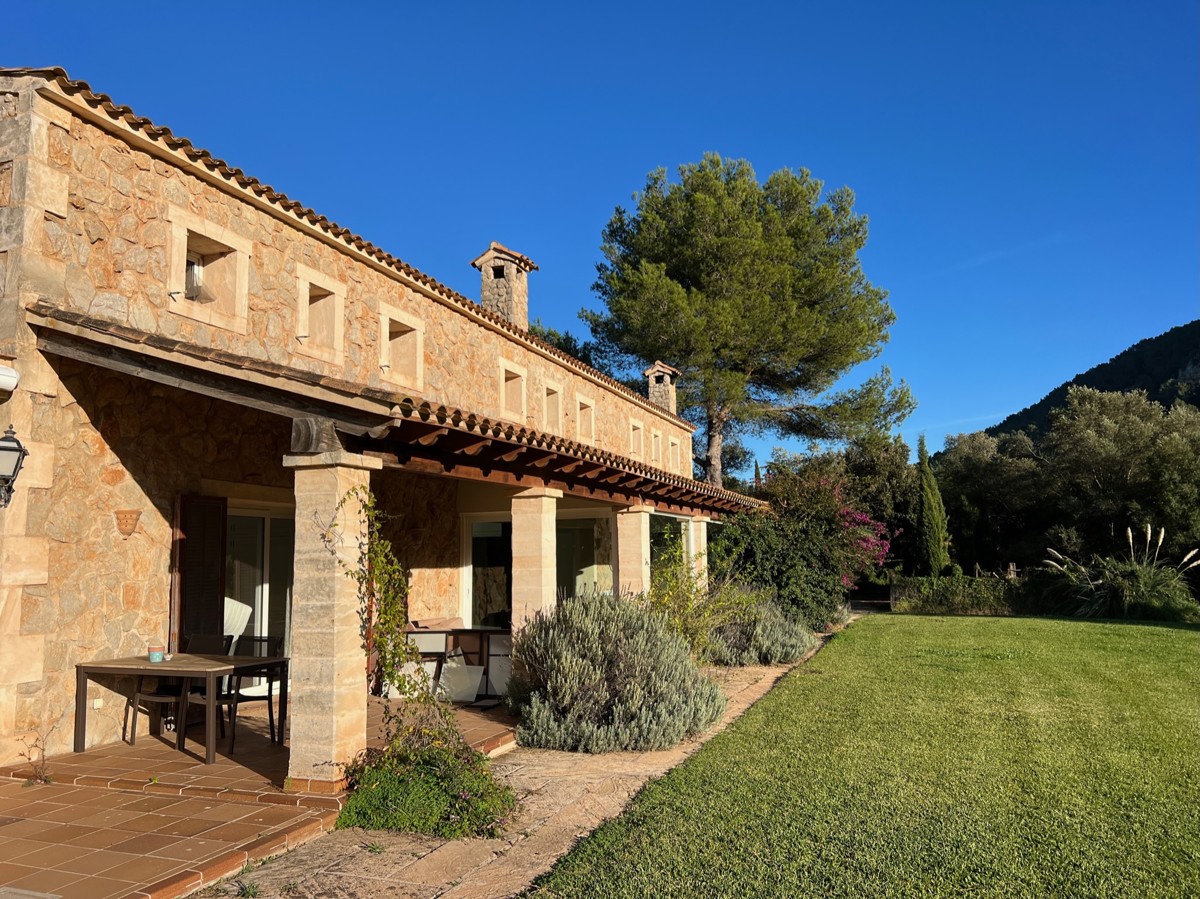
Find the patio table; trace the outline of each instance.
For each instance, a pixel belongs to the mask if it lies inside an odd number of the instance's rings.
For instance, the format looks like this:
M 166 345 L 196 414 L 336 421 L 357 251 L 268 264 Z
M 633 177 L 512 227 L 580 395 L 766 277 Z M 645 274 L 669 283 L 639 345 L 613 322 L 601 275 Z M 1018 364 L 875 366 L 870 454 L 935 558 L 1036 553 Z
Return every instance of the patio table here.
M 448 644 L 452 639 L 462 652 L 465 660 L 475 660 L 483 670 L 481 677 L 482 689 L 486 691 L 489 683 L 490 669 L 490 641 L 493 636 L 511 636 L 511 629 L 479 626 L 475 627 L 434 627 L 425 628 L 421 627 L 414 628 L 410 627 L 407 632 L 410 637 L 416 637 L 422 635 L 442 635 L 445 642 L 442 652 L 435 652 L 421 645 L 422 661 L 436 661 L 436 675 L 442 674 L 450 648 Z M 463 646 L 477 640 L 479 647 Z M 485 692 L 484 697 L 493 695 Z
M 90 662 L 77 664 L 76 706 L 74 740 L 74 752 L 84 752 L 86 742 L 87 682 L 89 678 L 99 676 L 135 676 L 177 677 L 183 680 L 181 708 L 186 712 L 188 693 L 193 682 L 203 682 L 205 686 L 206 724 L 205 743 L 206 751 L 205 764 L 215 763 L 217 694 L 217 683 L 220 678 L 272 670 L 278 673 L 280 705 L 278 743 L 283 744 L 286 723 L 289 657 L 238 656 L 176 653 L 169 661 L 151 662 L 144 656 Z M 177 749 L 184 749 L 185 720 L 177 723 Z

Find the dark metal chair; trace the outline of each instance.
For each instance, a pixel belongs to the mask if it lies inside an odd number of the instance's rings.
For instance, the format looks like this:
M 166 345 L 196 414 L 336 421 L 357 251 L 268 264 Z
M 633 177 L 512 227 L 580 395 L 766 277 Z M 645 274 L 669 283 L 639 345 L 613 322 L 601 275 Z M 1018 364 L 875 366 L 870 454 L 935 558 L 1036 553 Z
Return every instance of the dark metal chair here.
M 231 634 L 187 634 L 181 640 L 182 651 L 189 654 L 206 655 L 229 655 L 235 639 Z M 223 699 L 227 692 L 226 677 L 219 680 L 216 701 L 219 714 Z M 206 698 L 205 688 L 203 684 L 193 684 L 189 694 Z M 225 737 L 224 715 L 218 714 L 219 733 L 221 738 Z M 186 721 L 181 725 L 177 723 L 177 727 L 186 727 Z
M 162 678 L 151 675 L 143 675 L 138 677 L 133 694 L 126 707 L 123 725 L 123 739 L 127 733 L 130 745 L 136 745 L 137 721 L 139 711 L 143 706 L 147 707 L 147 714 L 151 714 L 150 706 L 154 708 L 151 727 L 153 735 L 161 735 L 164 716 L 162 706 L 171 705 L 175 707 L 175 726 L 180 728 L 179 709 L 181 698 L 181 685 L 175 678 Z M 200 654 L 227 654 L 234 638 L 229 635 L 187 635 L 182 639 L 183 651 Z M 152 691 L 146 688 L 146 679 L 154 676 L 156 684 Z M 132 709 L 132 728 L 129 727 L 130 709 Z M 222 722 L 222 736 L 224 730 Z
M 163 706 L 169 705 L 175 707 L 174 720 L 178 719 L 181 696 L 181 687 L 178 681 L 172 678 L 155 678 L 156 684 L 152 691 L 145 687 L 145 680 L 152 675 L 138 676 L 132 696 L 126 706 L 123 724 L 123 739 L 128 739 L 130 745 L 136 745 L 137 725 L 139 710 L 145 707 L 146 713 L 151 716 L 151 733 L 156 736 L 161 735 L 165 716 Z M 130 709 L 132 709 L 132 727 L 130 728 Z
M 238 709 L 241 704 L 266 700 L 271 740 L 276 743 L 276 732 L 274 706 L 274 688 L 279 676 L 278 670 L 273 668 L 247 670 L 233 677 L 230 689 L 222 702 L 229 706 L 230 728 L 230 751 L 232 755 L 236 734 L 236 722 Z M 280 657 L 283 652 L 283 636 L 242 636 L 237 639 L 236 649 L 239 656 L 255 656 L 261 658 Z M 266 682 L 266 692 L 262 693 L 257 688 L 243 687 L 244 679 L 263 678 Z M 284 735 L 280 731 L 277 742 L 282 743 Z

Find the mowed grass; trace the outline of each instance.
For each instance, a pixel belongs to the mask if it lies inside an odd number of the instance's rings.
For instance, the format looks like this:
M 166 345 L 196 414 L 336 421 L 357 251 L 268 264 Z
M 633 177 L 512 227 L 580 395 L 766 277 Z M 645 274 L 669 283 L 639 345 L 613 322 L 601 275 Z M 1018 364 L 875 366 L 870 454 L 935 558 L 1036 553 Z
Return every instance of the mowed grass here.
M 565 897 L 770 897 L 976 896 L 1019 897 L 1200 896 L 1200 631 L 1180 627 L 1040 619 L 875 616 L 856 622 L 693 758 L 641 792 L 627 812 L 583 841 L 531 890 L 531 895 Z

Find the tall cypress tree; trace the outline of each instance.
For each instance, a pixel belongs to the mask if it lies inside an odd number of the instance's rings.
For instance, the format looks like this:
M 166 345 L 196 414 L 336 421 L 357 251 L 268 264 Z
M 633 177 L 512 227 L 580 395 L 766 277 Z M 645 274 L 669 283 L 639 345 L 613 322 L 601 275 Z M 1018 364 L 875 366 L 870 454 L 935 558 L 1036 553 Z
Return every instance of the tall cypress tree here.
M 922 433 L 918 443 L 918 468 L 919 484 L 917 518 L 917 574 L 939 575 L 950 565 L 948 525 L 945 510 L 936 478 L 930 465 L 925 438 Z

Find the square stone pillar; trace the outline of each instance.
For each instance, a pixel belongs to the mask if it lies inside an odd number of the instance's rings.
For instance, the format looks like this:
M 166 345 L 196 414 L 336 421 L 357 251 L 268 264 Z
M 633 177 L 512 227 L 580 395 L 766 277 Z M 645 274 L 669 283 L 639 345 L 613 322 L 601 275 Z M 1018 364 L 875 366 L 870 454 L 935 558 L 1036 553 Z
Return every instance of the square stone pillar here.
M 702 584 L 707 582 L 708 559 L 708 546 L 707 529 L 710 519 L 702 516 L 696 516 L 689 519 L 687 530 L 688 540 L 685 548 L 692 562 L 697 581 Z
M 618 510 L 616 517 L 616 589 L 621 592 L 641 593 L 650 589 L 650 523 L 651 507 L 642 505 L 637 505 Z
M 691 559 L 692 568 L 696 569 L 696 575 L 702 582 L 708 578 L 708 519 L 702 515 L 697 515 L 688 522 L 688 544 L 686 548 Z
M 551 610 L 556 605 L 557 579 L 556 518 L 557 500 L 562 497 L 562 491 L 550 488 L 532 488 L 513 495 L 511 502 L 512 534 L 512 627 L 517 631 L 540 610 Z
M 295 533 L 290 710 L 290 789 L 301 791 L 330 791 L 340 786 L 342 775 L 338 765 L 352 759 L 366 747 L 367 709 L 366 661 L 361 632 L 360 603 L 356 584 L 346 573 L 356 562 L 363 530 L 358 504 L 353 498 L 338 511 L 339 504 L 352 488 L 369 486 L 370 471 L 382 468 L 382 460 L 339 451 L 306 455 L 285 455 L 283 465 L 295 470 Z M 335 535 L 332 550 L 322 537 L 322 533 Z

